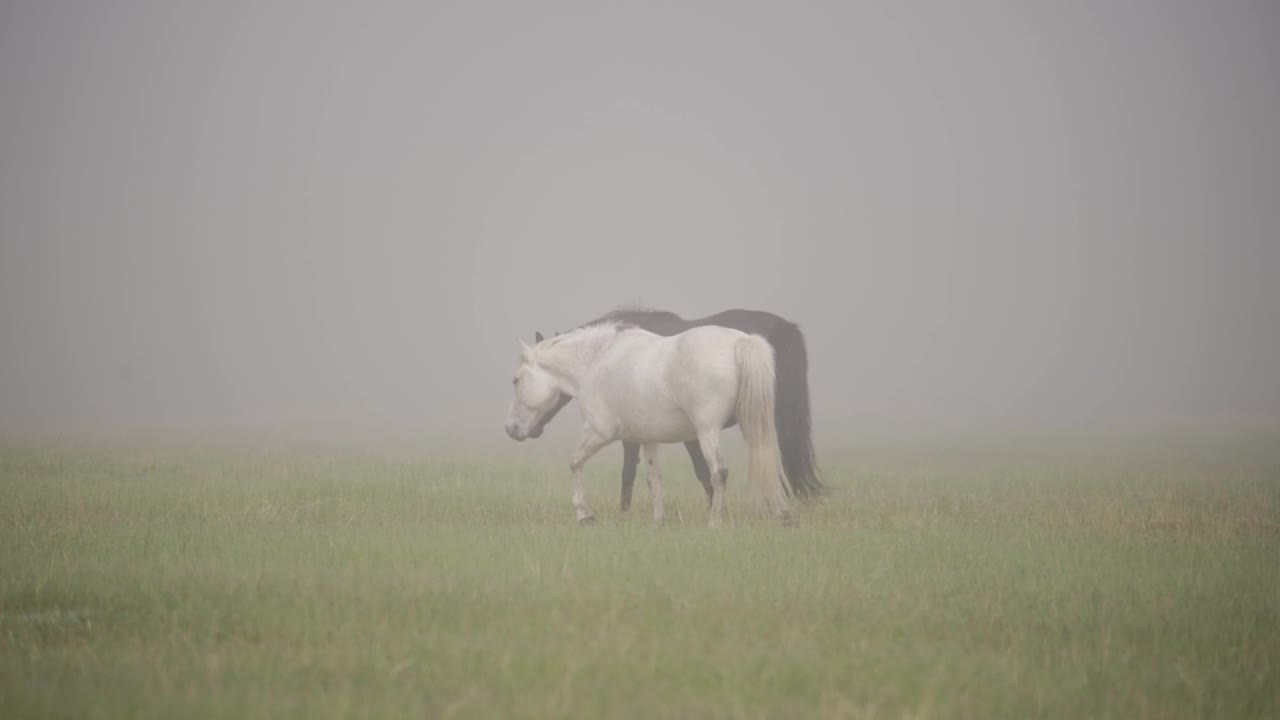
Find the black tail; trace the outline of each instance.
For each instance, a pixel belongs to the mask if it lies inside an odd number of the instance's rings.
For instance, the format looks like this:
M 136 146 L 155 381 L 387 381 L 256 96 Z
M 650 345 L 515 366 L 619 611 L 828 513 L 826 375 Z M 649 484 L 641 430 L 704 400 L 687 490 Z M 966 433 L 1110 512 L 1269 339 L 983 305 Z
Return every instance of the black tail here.
M 798 326 L 789 322 L 782 322 L 775 325 L 766 336 L 775 351 L 775 421 L 783 465 L 793 493 L 801 499 L 814 499 L 826 493 L 827 489 L 818 474 L 811 434 L 811 421 L 807 375 L 807 353 L 804 338 Z

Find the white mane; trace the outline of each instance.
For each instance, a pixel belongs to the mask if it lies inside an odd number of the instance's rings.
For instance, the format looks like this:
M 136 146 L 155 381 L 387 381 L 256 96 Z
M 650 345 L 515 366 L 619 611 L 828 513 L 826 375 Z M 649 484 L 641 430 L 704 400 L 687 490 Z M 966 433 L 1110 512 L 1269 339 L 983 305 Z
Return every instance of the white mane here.
M 536 364 L 549 352 L 558 348 L 568 342 L 580 343 L 584 345 L 596 345 L 596 341 L 605 341 L 613 338 L 625 325 L 620 321 L 610 320 L 577 328 L 544 340 L 529 347 L 529 361 Z

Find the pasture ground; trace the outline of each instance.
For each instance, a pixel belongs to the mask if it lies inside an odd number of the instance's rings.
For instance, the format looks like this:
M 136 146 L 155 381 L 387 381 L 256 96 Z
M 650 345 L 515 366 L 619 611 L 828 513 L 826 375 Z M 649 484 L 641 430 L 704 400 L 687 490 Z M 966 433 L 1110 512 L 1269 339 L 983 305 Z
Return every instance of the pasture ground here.
M 734 527 L 706 530 L 704 502 L 685 458 L 665 453 L 669 525 L 653 527 L 642 477 L 631 514 L 617 512 L 619 451 L 606 451 L 588 467 L 597 527 L 574 525 L 565 462 L 530 450 L 381 453 L 349 450 L 137 449 L 11 443 L 0 448 L 0 715 L 7 717 L 981 717 L 1280 717 L 1280 449 L 1257 439 L 1117 450 L 820 448 L 832 497 L 799 513 L 799 527 L 780 529 L 752 516 L 744 496 L 742 457 L 732 457 L 729 501 Z

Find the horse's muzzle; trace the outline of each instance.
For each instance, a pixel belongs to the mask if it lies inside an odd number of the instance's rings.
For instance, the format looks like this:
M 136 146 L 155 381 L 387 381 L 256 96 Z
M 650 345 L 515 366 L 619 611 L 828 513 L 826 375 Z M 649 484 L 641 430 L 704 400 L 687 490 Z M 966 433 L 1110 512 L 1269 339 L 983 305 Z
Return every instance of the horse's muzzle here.
M 509 437 L 519 442 L 525 440 L 526 436 L 515 423 L 509 423 L 505 426 L 505 430 Z

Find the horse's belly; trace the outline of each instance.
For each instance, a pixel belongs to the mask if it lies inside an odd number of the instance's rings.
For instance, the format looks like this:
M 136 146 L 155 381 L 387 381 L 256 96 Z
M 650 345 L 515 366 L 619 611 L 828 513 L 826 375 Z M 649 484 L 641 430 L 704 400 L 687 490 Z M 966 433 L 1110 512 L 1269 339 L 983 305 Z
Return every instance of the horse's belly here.
M 621 425 L 621 439 L 631 442 L 644 443 L 654 442 L 663 443 L 676 443 L 696 439 L 697 435 L 696 430 L 685 414 L 677 409 L 649 412 L 633 417 L 625 418 Z

